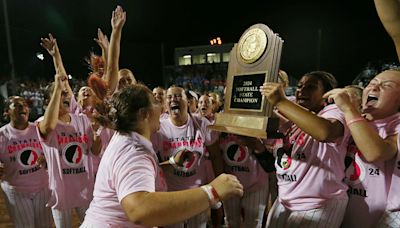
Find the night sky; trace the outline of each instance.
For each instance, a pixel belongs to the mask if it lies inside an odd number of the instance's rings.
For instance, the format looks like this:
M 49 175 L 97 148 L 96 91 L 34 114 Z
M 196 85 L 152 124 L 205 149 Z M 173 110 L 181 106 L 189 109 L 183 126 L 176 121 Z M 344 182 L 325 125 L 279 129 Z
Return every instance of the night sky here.
M 50 32 L 57 38 L 67 72 L 78 78 L 86 78 L 89 71 L 83 60 L 91 50 L 99 53 L 100 49 L 93 40 L 99 26 L 108 35 L 111 31 L 110 19 L 112 10 L 119 4 L 127 11 L 127 21 L 123 30 L 121 47 L 120 68 L 130 68 L 139 80 L 153 86 L 159 82 L 162 74 L 162 59 L 166 65 L 172 65 L 174 47 L 208 45 L 210 39 L 219 36 L 224 43 L 236 43 L 246 29 L 255 23 L 264 23 L 284 39 L 281 67 L 297 79 L 306 72 L 318 69 L 329 71 L 335 75 L 342 86 L 350 83 L 370 61 L 391 60 L 396 58 L 394 47 L 379 20 L 374 7 L 373 0 L 363 0 L 287 1 L 283 0 L 245 1 L 154 1 L 68 0 L 7 0 L 13 51 L 17 77 L 41 77 L 52 79 L 54 72 L 52 62 L 48 57 L 43 62 L 37 59 L 35 53 L 44 51 L 39 44 L 40 38 Z M 3 4 L 1 5 L 0 34 L 0 74 L 2 78 L 8 71 L 8 60 L 4 22 Z

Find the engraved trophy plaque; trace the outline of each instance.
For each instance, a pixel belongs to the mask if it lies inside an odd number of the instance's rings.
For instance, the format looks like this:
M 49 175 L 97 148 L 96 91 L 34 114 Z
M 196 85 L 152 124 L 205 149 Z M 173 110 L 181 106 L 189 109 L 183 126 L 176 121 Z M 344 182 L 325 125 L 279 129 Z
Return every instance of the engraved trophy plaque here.
M 259 138 L 267 138 L 267 134 L 276 132 L 278 127 L 278 122 L 277 118 L 272 117 L 272 107 L 262 95 L 259 91 L 259 87 L 265 82 L 277 82 L 283 41 L 282 39 L 264 24 L 255 24 L 247 29 L 240 38 L 238 43 L 234 45 L 230 53 L 230 59 L 228 67 L 227 80 L 224 108 L 224 112 L 216 114 L 215 124 L 209 126 L 210 129 L 217 131 Z

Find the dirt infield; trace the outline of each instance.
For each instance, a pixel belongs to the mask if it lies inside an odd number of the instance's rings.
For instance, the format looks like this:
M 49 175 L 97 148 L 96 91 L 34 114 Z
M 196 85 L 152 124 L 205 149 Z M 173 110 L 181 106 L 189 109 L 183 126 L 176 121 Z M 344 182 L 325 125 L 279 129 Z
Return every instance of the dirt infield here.
M 10 228 L 14 227 L 9 216 L 6 206 L 6 202 L 4 200 L 4 195 L 2 191 L 0 191 L 0 227 L 3 228 Z
M 13 228 L 14 226 L 9 216 L 4 199 L 4 195 L 0 188 L 0 228 Z M 79 227 L 80 224 L 78 219 L 76 215 L 75 217 L 75 213 L 73 213 L 73 227 L 75 228 Z

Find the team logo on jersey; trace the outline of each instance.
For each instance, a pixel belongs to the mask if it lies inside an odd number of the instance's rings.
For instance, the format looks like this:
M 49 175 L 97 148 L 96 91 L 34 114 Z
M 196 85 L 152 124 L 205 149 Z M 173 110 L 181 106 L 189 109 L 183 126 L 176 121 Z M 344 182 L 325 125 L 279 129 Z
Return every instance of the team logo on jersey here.
M 81 166 L 82 163 L 84 158 L 84 149 L 83 149 L 81 144 L 76 142 L 72 142 L 72 143 L 67 144 L 64 148 L 62 156 L 65 163 L 69 166 L 73 167 L 77 167 Z
M 245 163 L 248 159 L 249 155 L 248 148 L 244 146 L 239 145 L 234 142 L 231 142 L 227 144 L 224 149 L 224 160 L 229 164 L 241 164 Z
M 345 182 L 350 185 L 353 186 L 358 184 L 362 182 L 365 178 L 365 169 L 358 155 L 357 157 L 354 155 L 360 153 L 356 147 L 353 148 L 349 146 L 348 151 L 345 158 Z
M 351 140 L 347 148 L 347 153 L 344 161 L 345 169 L 345 179 L 344 179 L 346 183 L 352 186 L 356 185 L 363 181 L 365 178 L 365 169 L 360 159 L 360 150 L 357 147 L 352 139 Z M 354 156 L 358 154 L 359 156 Z
M 26 147 L 18 153 L 18 160 L 19 164 L 25 168 L 30 168 L 36 166 L 38 161 L 39 155 L 36 149 L 31 147 Z
M 199 160 L 200 156 L 200 152 L 196 151 L 191 151 L 187 149 L 183 149 L 175 153 L 174 157 L 177 158 L 175 157 L 179 156 L 178 160 L 180 161 L 176 164 L 175 168 L 181 171 L 188 172 L 194 169 Z
M 277 151 L 277 157 L 276 161 L 278 166 L 282 169 L 285 170 L 289 169 L 292 164 L 293 160 L 292 161 L 291 153 L 286 151 L 282 148 L 279 148 Z

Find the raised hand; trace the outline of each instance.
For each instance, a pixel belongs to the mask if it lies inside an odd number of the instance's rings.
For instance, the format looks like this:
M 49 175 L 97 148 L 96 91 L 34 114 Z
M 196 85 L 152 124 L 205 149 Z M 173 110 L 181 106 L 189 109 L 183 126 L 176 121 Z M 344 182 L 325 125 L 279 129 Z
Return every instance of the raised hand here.
M 266 82 L 261 86 L 260 87 L 260 91 L 262 95 L 266 97 L 269 103 L 274 106 L 277 105 L 280 101 L 284 100 L 286 96 L 285 95 L 281 83 Z
M 236 176 L 228 174 L 221 174 L 210 183 L 210 185 L 214 187 L 217 192 L 220 199 L 220 200 L 224 200 L 234 196 L 238 196 L 239 197 L 243 196 L 243 187 L 241 183 L 239 181 Z
M 126 19 L 126 12 L 124 12 L 121 6 L 117 6 L 117 8 L 112 12 L 111 25 L 113 29 L 120 29 L 124 26 Z
M 338 88 L 331 90 L 324 94 L 323 97 L 324 98 L 330 103 L 334 102 L 338 107 L 341 111 L 345 112 L 353 109 L 357 109 L 353 103 L 352 99 L 350 95 L 346 89 Z
M 58 52 L 58 48 L 56 39 L 49 33 L 49 37 L 47 38 L 41 38 L 41 42 L 40 45 L 47 50 L 48 53 L 52 56 L 53 56 Z
M 55 89 L 63 91 L 67 90 L 66 89 L 66 84 L 68 81 L 68 79 L 66 75 L 64 74 L 56 74 L 55 77 Z
M 96 38 L 94 38 L 95 42 L 100 46 L 102 50 L 108 50 L 109 45 L 109 41 L 107 36 L 103 34 L 103 33 L 99 27 L 98 29 L 98 35 L 97 33 L 98 37 Z

